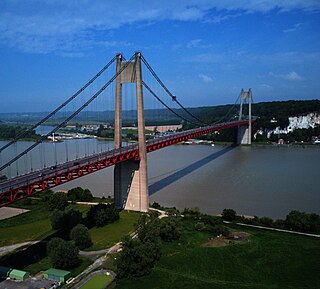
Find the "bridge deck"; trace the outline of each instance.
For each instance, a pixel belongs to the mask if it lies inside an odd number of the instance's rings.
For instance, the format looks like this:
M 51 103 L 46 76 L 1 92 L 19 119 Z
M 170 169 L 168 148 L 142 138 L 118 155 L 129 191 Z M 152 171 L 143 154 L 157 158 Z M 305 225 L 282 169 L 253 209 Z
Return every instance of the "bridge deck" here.
M 131 159 L 139 159 L 139 154 L 138 143 L 118 149 L 115 149 L 100 153 L 81 158 L 37 171 L 33 172 L 7 180 L 0 183 L 0 207 L 4 206 L 43 191 L 57 186 L 119 163 Z M 237 121 L 207 126 L 176 133 L 147 141 L 147 152 L 149 153 L 154 151 L 192 138 L 196 138 L 206 134 L 224 129 L 241 125 L 247 125 L 249 120 Z

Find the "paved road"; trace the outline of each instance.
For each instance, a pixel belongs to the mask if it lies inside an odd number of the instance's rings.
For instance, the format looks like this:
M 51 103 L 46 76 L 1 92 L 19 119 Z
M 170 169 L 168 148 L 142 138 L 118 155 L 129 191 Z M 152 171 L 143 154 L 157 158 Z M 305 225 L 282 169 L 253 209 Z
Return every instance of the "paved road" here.
M 7 246 L 0 247 L 0 256 L 6 255 L 6 254 L 11 252 L 17 249 L 25 246 L 29 246 L 37 243 L 41 241 L 39 240 L 35 241 L 33 241 L 21 243 L 16 244 Z
M 111 282 L 109 284 L 115 279 L 116 275 L 113 271 L 109 270 L 99 270 L 91 273 L 82 280 L 79 283 L 72 287 L 72 289 L 78 289 L 87 282 L 93 277 L 97 275 L 105 275 L 109 274 L 112 278 Z
M 259 226 L 257 225 L 253 225 L 241 223 L 236 223 L 236 225 L 244 226 L 249 227 L 257 228 L 262 229 L 274 231 L 283 232 L 287 233 L 296 234 L 300 235 L 313 237 L 320 238 L 320 235 L 307 233 L 300 232 L 287 230 L 274 228 L 270 227 Z M 228 224 L 232 222 L 224 221 L 224 223 L 226 223 Z

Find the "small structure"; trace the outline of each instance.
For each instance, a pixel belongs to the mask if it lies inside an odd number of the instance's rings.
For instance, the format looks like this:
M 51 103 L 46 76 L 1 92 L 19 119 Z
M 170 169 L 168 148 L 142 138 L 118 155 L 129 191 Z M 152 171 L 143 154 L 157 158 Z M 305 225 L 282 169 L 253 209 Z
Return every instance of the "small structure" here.
M 71 276 L 71 272 L 58 269 L 50 268 L 44 272 L 44 278 L 49 280 L 56 281 L 60 281 L 64 283 Z
M 23 281 L 24 280 L 28 278 L 30 274 L 29 272 L 21 271 L 22 270 L 13 269 L 9 274 L 10 279 Z
M 0 266 L 0 281 L 3 279 L 7 279 L 5 278 L 9 277 L 9 275 L 12 270 L 11 268 Z

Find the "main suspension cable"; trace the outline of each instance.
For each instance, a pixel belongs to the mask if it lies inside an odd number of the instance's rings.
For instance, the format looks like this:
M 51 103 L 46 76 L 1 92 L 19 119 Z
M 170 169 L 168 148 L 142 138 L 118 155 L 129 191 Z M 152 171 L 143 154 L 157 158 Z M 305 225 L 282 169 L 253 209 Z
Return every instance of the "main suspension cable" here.
M 0 153 L 4 150 L 23 137 L 43 123 L 58 112 L 59 111 L 68 104 L 74 99 L 89 86 L 106 70 L 108 69 L 111 64 L 115 61 L 116 57 L 116 56 L 110 60 L 96 75 L 92 78 L 82 87 L 68 99 L 62 104 L 50 113 L 27 130 L 20 133 L 11 141 L 0 148 Z
M 141 58 L 143 62 L 146 66 L 150 72 L 155 78 L 158 82 L 168 94 L 172 99 L 174 101 L 189 115 L 196 120 L 201 124 L 203 124 L 208 125 L 208 124 L 204 122 L 194 115 L 188 110 L 178 101 L 176 96 L 172 94 L 169 90 L 160 79 L 147 61 L 144 57 L 145 56 L 141 55 Z
M 54 133 L 69 122 L 72 119 L 77 115 L 86 107 L 98 96 L 119 76 L 122 72 L 122 71 L 126 69 L 130 62 L 135 58 L 135 53 L 130 59 L 128 62 L 124 63 L 124 64 L 114 76 L 97 92 L 86 102 L 72 114 L 52 130 L 50 132 L 43 136 L 32 145 L 28 148 L 12 159 L 0 168 L 0 171 L 9 166 L 16 161 L 26 154 L 41 143 L 50 135 Z
M 147 84 L 143 81 L 142 82 L 143 85 L 155 98 L 169 110 L 178 117 L 182 119 L 187 122 L 188 122 L 192 124 L 198 125 L 198 124 L 191 121 L 187 119 L 180 115 L 171 108 L 157 96 Z

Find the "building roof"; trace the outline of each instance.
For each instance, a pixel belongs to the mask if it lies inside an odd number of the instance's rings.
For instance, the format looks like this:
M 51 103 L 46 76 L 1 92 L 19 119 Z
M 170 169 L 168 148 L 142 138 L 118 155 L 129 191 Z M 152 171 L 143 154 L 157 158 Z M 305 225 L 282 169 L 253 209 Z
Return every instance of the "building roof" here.
M 22 278 L 26 276 L 27 275 L 29 275 L 29 273 L 27 272 L 15 269 L 13 269 L 10 273 L 10 277 L 13 276 L 21 277 Z
M 12 269 L 7 267 L 1 266 L 0 267 L 0 276 L 4 276 L 5 277 L 9 276 L 9 272 L 10 273 Z
M 44 272 L 44 274 L 52 275 L 62 277 L 68 276 L 66 275 L 71 274 L 71 272 L 58 269 L 52 268 L 49 269 Z

